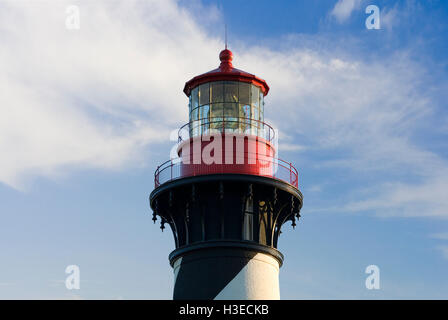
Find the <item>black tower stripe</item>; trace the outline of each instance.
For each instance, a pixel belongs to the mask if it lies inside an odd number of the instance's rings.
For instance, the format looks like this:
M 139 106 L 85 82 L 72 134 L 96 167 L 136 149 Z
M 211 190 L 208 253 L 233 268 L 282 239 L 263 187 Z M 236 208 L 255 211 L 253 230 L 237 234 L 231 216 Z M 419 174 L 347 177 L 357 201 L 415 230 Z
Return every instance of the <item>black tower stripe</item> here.
M 173 268 L 177 259 L 182 258 L 178 271 L 175 282 L 173 299 L 199 299 L 210 300 L 215 298 L 238 274 L 256 254 L 263 253 L 271 256 L 277 260 L 280 267 L 283 262 L 283 256 L 278 250 L 262 245 L 251 243 L 247 241 L 226 241 L 218 240 L 199 243 L 177 249 L 170 254 L 170 261 Z
M 175 284 L 173 299 L 199 299 L 210 300 L 215 298 L 227 285 L 247 264 L 257 253 L 253 251 L 245 251 L 241 249 L 223 248 L 214 248 L 212 249 L 202 250 L 189 253 L 182 257 L 180 268 L 178 272 Z

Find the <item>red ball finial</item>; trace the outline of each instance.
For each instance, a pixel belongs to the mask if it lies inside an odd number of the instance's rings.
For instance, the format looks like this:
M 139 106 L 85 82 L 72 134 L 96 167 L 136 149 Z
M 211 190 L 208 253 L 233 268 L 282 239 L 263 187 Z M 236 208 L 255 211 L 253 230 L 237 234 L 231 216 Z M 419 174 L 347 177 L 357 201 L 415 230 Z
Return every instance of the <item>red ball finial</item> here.
M 226 49 L 224 50 L 222 50 L 219 56 L 221 62 L 220 67 L 220 69 L 225 71 L 233 68 L 232 62 L 233 58 L 233 54 L 230 50 Z

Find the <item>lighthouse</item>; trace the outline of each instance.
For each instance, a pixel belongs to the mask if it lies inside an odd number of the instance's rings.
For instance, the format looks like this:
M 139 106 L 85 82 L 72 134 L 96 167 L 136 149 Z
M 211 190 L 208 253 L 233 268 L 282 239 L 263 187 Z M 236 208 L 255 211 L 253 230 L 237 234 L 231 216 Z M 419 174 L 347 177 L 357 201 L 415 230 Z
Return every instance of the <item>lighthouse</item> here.
M 239 300 L 256 299 L 280 299 L 279 272 L 285 258 L 277 248 L 278 241 L 283 229 L 289 226 L 296 227 L 304 198 L 298 188 L 298 172 L 292 163 L 277 158 L 277 131 L 264 121 L 264 99 L 269 91 L 269 86 L 263 79 L 233 67 L 233 54 L 227 48 L 219 53 L 220 64 L 218 68 L 193 78 L 186 83 L 183 91 L 188 98 L 189 122 L 180 128 L 178 137 L 177 158 L 171 159 L 157 167 L 154 178 L 155 186 L 149 197 L 154 223 L 159 221 L 162 231 L 169 226 L 173 235 L 175 248 L 169 255 L 169 261 L 174 273 L 174 286 L 173 299 L 235 299 Z

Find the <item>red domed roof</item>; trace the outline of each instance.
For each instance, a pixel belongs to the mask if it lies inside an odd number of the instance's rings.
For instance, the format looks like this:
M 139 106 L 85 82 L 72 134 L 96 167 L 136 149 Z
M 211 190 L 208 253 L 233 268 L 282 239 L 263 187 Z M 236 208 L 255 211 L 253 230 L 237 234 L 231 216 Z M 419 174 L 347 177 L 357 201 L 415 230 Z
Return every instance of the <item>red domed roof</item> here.
M 269 88 L 265 80 L 259 78 L 254 75 L 235 68 L 233 67 L 232 62 L 233 58 L 233 54 L 230 50 L 226 49 L 220 52 L 219 58 L 221 62 L 219 68 L 213 70 L 195 77 L 187 82 L 186 82 L 183 92 L 188 96 L 190 96 L 191 90 L 201 84 L 214 81 L 237 81 L 250 83 L 259 86 L 265 96 L 268 94 Z

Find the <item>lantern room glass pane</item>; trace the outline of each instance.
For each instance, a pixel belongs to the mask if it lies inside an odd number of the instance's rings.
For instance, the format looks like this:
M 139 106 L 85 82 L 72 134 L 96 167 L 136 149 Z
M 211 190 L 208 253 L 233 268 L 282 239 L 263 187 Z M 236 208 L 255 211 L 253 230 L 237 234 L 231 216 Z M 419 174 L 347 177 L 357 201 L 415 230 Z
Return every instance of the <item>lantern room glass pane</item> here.
M 251 85 L 251 103 L 253 106 L 258 108 L 259 106 L 259 97 L 260 91 L 258 87 L 253 85 Z
M 223 82 L 213 82 L 210 84 L 211 88 L 211 101 L 212 103 L 223 102 L 224 100 L 224 87 Z
M 224 102 L 238 102 L 238 82 L 225 82 L 224 85 Z
M 236 103 L 225 103 L 224 106 L 224 114 L 225 128 L 230 130 L 228 131 L 233 131 L 238 128 L 238 104 Z
M 190 116 L 192 109 L 192 100 L 191 95 L 190 93 L 189 100 L 189 111 L 188 115 Z
M 211 105 L 210 116 L 210 128 L 213 129 L 221 129 L 223 125 L 223 103 L 216 103 Z
M 198 118 L 199 108 L 196 108 L 192 110 L 191 119 L 191 121 L 195 121 L 199 119 Z
M 260 122 L 258 121 L 259 117 L 259 111 L 258 107 L 256 107 L 252 106 L 252 134 L 257 135 L 258 135 L 258 130 L 260 126 Z
M 199 108 L 199 119 L 206 121 L 210 116 L 210 106 L 208 105 L 204 105 L 200 107 Z
M 241 117 L 243 118 L 250 119 L 251 117 L 251 106 L 246 104 L 247 105 L 241 105 L 240 103 L 241 113 Z
M 198 98 L 198 87 L 196 87 L 196 88 L 192 90 L 191 95 L 192 106 L 192 110 L 198 107 L 199 103 Z
M 223 116 L 223 103 L 216 103 L 211 105 L 210 116 L 210 118 L 216 118 L 214 117 L 222 118 Z
M 240 128 L 241 132 L 248 133 L 250 133 L 251 122 L 250 117 L 251 119 L 251 106 L 247 104 L 245 105 L 240 104 L 239 106 L 240 116 L 239 123 L 240 121 Z
M 230 81 L 216 81 L 202 84 L 193 89 L 189 97 L 189 111 L 191 124 L 189 129 L 193 131 L 195 135 L 202 134 L 208 134 L 210 129 L 223 130 L 231 132 L 237 131 L 246 134 L 263 135 L 264 125 L 263 126 L 264 114 L 264 96 L 262 90 L 257 86 L 246 82 Z
M 199 107 L 192 110 L 192 111 L 190 119 L 190 131 L 193 136 L 195 136 L 199 134 L 199 130 L 200 124 L 198 120 Z
M 199 86 L 199 105 L 205 105 L 210 103 L 210 84 L 208 83 L 206 83 Z
M 225 103 L 224 106 L 224 117 L 227 119 L 234 118 L 238 118 L 238 111 L 237 104 L 235 103 Z
M 248 83 L 240 82 L 239 85 L 239 102 L 242 104 L 250 104 L 250 84 Z
M 200 126 L 201 126 L 200 132 L 201 134 L 205 134 L 209 131 L 210 127 L 210 119 L 209 121 L 210 115 L 210 107 L 209 105 L 206 105 L 199 107 L 199 118 L 201 122 Z

